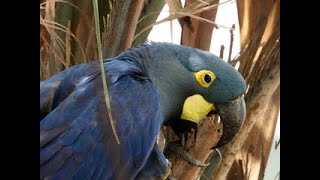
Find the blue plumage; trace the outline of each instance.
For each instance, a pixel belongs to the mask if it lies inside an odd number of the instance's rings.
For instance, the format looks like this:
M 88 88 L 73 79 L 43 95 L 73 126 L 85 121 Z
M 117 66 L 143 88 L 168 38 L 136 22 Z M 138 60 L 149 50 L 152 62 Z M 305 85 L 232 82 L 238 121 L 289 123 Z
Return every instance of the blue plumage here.
M 100 71 L 98 62 L 93 62 L 86 64 L 79 65 L 64 71 L 50 79 L 40 83 L 42 105 L 51 106 L 48 114 L 40 121 L 40 178 L 59 179 L 134 179 L 140 170 L 146 162 L 153 148 L 158 133 L 163 122 L 160 105 L 159 96 L 153 85 L 138 67 L 127 61 L 120 61 L 114 59 L 105 62 L 107 76 L 110 77 L 109 86 L 110 99 L 112 108 L 113 116 L 116 122 L 116 127 L 121 143 L 119 146 L 116 142 L 110 126 L 103 95 Z M 53 90 L 51 89 L 55 84 L 60 84 Z
M 160 148 L 156 143 L 146 163 L 143 168 L 139 171 L 139 173 L 136 178 L 136 179 L 141 180 L 149 180 L 154 178 L 155 177 L 159 177 L 166 176 L 167 172 L 168 174 L 169 172 L 167 161 L 163 153 L 160 149 Z

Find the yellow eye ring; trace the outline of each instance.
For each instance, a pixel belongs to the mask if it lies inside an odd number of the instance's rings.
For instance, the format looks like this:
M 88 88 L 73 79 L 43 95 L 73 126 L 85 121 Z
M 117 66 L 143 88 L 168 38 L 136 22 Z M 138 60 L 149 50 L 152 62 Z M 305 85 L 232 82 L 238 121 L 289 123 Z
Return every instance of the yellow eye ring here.
M 200 86 L 205 87 L 203 88 L 208 88 L 213 83 L 216 78 L 215 74 L 212 72 L 208 70 L 202 70 L 198 72 L 195 72 L 194 74 L 196 79 Z

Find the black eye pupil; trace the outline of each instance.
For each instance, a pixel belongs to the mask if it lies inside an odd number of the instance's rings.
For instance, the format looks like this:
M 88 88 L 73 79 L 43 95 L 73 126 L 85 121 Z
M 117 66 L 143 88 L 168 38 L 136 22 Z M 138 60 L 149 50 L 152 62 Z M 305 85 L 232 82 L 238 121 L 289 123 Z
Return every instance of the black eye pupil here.
M 210 75 L 206 74 L 204 77 L 204 81 L 207 83 L 210 83 L 212 79 Z

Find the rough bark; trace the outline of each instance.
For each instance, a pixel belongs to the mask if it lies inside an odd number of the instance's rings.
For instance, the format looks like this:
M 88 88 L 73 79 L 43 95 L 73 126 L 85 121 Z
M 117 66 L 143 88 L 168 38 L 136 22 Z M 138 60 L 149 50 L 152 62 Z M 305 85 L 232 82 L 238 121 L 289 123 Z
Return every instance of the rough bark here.
M 196 137 L 196 139 L 193 138 L 195 134 L 191 134 L 188 136 L 188 140 L 185 146 L 185 148 L 189 154 L 198 160 L 205 162 L 209 156 L 212 151 L 212 147 L 216 146 L 217 143 L 221 135 L 222 131 L 221 124 L 218 124 L 216 120 L 216 116 L 212 115 L 211 117 L 207 118 L 199 125 Z M 171 176 L 174 178 L 186 180 L 192 180 L 198 177 L 202 177 L 200 172 L 204 170 L 199 167 L 192 166 L 185 161 L 175 155 L 170 155 L 167 157 L 172 164 L 171 169 Z

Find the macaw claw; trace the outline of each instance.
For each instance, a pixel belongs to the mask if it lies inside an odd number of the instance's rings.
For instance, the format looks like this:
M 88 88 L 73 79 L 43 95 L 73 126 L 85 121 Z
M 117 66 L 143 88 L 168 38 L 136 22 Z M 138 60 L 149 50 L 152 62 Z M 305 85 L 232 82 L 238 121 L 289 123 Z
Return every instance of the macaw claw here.
M 168 142 L 166 147 L 165 149 L 165 153 L 168 154 L 175 154 L 175 155 L 189 163 L 190 165 L 200 167 L 205 167 L 209 166 L 210 163 L 203 163 L 202 161 L 198 160 L 193 157 L 180 146 L 179 147 L 178 141 L 171 141 L 173 142 Z

